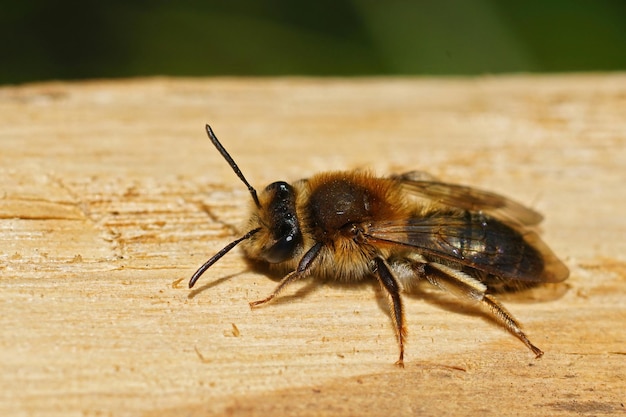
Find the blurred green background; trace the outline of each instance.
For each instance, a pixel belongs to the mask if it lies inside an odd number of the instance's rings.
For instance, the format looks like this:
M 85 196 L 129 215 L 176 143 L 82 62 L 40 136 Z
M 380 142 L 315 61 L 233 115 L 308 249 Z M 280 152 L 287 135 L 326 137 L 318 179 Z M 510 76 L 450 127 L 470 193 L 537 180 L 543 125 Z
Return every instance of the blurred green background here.
M 69 0 L 65 1 L 33 0 L 5 2 L 0 11 L 0 84 L 19 83 L 38 80 L 124 77 L 152 75 L 195 76 L 226 75 L 462 75 L 510 72 L 616 71 L 626 69 L 626 0 L 443 0 L 439 1 L 361 0 L 320 0 L 304 2 L 291 0 L 234 1 L 164 0 L 145 1 L 135 0 L 115 1 Z

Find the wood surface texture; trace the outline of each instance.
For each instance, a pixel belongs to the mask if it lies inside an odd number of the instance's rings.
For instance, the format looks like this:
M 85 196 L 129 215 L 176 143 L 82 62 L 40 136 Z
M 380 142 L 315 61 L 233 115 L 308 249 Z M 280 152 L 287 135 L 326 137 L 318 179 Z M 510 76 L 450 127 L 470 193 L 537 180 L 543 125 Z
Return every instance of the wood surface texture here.
M 597 416 L 626 415 L 626 74 L 592 74 L 463 78 L 265 79 L 145 79 L 36 84 L 0 87 L 0 416 L 64 416 L 343 415 L 348 416 L 457 415 L 499 416 L 506 415 Z M 251 183 L 260 189 L 274 180 L 297 180 L 320 171 L 369 167 L 381 175 L 423 169 L 442 179 L 497 191 L 543 212 L 542 237 L 572 270 L 565 283 L 502 299 L 545 355 L 537 360 L 520 341 L 468 305 L 425 288 L 404 297 L 409 334 L 404 370 L 394 366 L 398 348 L 384 296 L 375 282 L 348 284 L 310 279 L 289 286 L 276 302 L 251 311 L 248 302 L 269 295 L 278 281 L 250 267 L 237 248 L 215 264 L 192 291 L 186 285 L 197 266 L 240 234 L 234 229 L 246 220 L 250 195 L 205 136 L 204 124 L 209 122 Z

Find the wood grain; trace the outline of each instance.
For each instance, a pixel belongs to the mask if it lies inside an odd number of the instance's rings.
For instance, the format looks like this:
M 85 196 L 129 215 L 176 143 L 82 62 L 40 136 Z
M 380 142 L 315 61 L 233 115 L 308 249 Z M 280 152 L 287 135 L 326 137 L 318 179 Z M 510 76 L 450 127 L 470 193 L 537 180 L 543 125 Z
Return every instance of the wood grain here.
M 613 415 L 626 413 L 626 215 L 626 74 L 519 76 L 454 79 L 149 79 L 38 84 L 0 87 L 0 414 L 5 416 L 200 415 L 555 415 Z M 566 285 L 503 301 L 546 355 L 537 361 L 519 341 L 470 308 L 426 290 L 405 297 L 409 333 L 405 370 L 393 367 L 398 348 L 383 296 L 373 282 L 350 285 L 312 280 L 295 284 L 275 303 L 252 311 L 247 302 L 267 295 L 277 282 L 248 266 L 237 250 L 221 259 L 192 292 L 185 287 L 189 276 L 203 261 L 233 239 L 234 229 L 245 220 L 250 195 L 205 138 L 204 124 L 209 122 L 251 182 L 259 188 L 272 181 L 300 179 L 322 170 L 370 167 L 380 174 L 425 169 L 438 177 L 501 192 L 545 213 L 544 238 L 572 270 Z

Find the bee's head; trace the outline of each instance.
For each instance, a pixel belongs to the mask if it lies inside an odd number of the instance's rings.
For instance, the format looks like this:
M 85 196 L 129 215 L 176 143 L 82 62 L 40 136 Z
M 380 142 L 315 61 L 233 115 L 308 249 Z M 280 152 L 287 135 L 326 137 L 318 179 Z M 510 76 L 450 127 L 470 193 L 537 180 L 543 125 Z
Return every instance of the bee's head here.
M 293 187 L 284 181 L 279 181 L 268 185 L 261 194 L 260 198 L 261 202 L 252 218 L 253 227 L 258 225 L 262 230 L 253 238 L 257 253 L 251 253 L 253 257 L 258 257 L 270 263 L 280 263 L 293 257 L 302 243 L 302 235 L 296 211 L 296 193 Z
M 260 200 L 256 191 L 248 182 L 232 158 L 221 144 L 213 132 L 210 126 L 206 124 L 206 130 L 213 144 L 228 163 L 236 174 L 248 188 L 255 206 L 251 220 L 252 228 L 245 235 L 229 244 L 203 264 L 194 274 L 189 283 L 190 289 L 206 270 L 234 247 L 243 241 L 249 240 L 248 251 L 252 257 L 256 257 L 271 263 L 279 263 L 292 258 L 301 245 L 302 241 L 302 236 L 296 212 L 296 193 L 293 187 L 287 183 L 282 181 L 270 184 L 263 190 Z

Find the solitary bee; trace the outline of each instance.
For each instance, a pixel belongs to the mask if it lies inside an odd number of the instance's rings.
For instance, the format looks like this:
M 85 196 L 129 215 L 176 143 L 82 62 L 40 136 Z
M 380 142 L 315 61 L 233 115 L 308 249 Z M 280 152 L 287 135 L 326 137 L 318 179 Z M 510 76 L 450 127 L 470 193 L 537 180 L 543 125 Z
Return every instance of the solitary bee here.
M 498 322 L 523 342 L 538 358 L 544 353 L 530 341 L 517 321 L 490 293 L 511 289 L 528 287 L 539 283 L 564 281 L 569 275 L 568 269 L 539 238 L 531 228 L 543 219 L 540 214 L 500 195 L 469 187 L 436 181 L 419 171 L 388 177 L 377 177 L 366 171 L 341 171 L 321 173 L 292 184 L 282 181 L 271 183 L 258 195 L 207 124 L 206 130 L 212 142 L 250 192 L 253 201 L 248 232 L 219 251 L 194 273 L 189 283 L 191 289 L 206 270 L 240 242 L 248 258 L 269 263 L 271 267 L 286 274 L 271 294 L 265 298 L 249 303 L 252 308 L 273 300 L 289 284 L 309 276 L 355 281 L 374 276 L 386 294 L 399 345 L 398 366 L 403 366 L 406 329 L 401 293 L 404 287 L 419 280 L 425 280 L 437 287 L 479 304 Z

